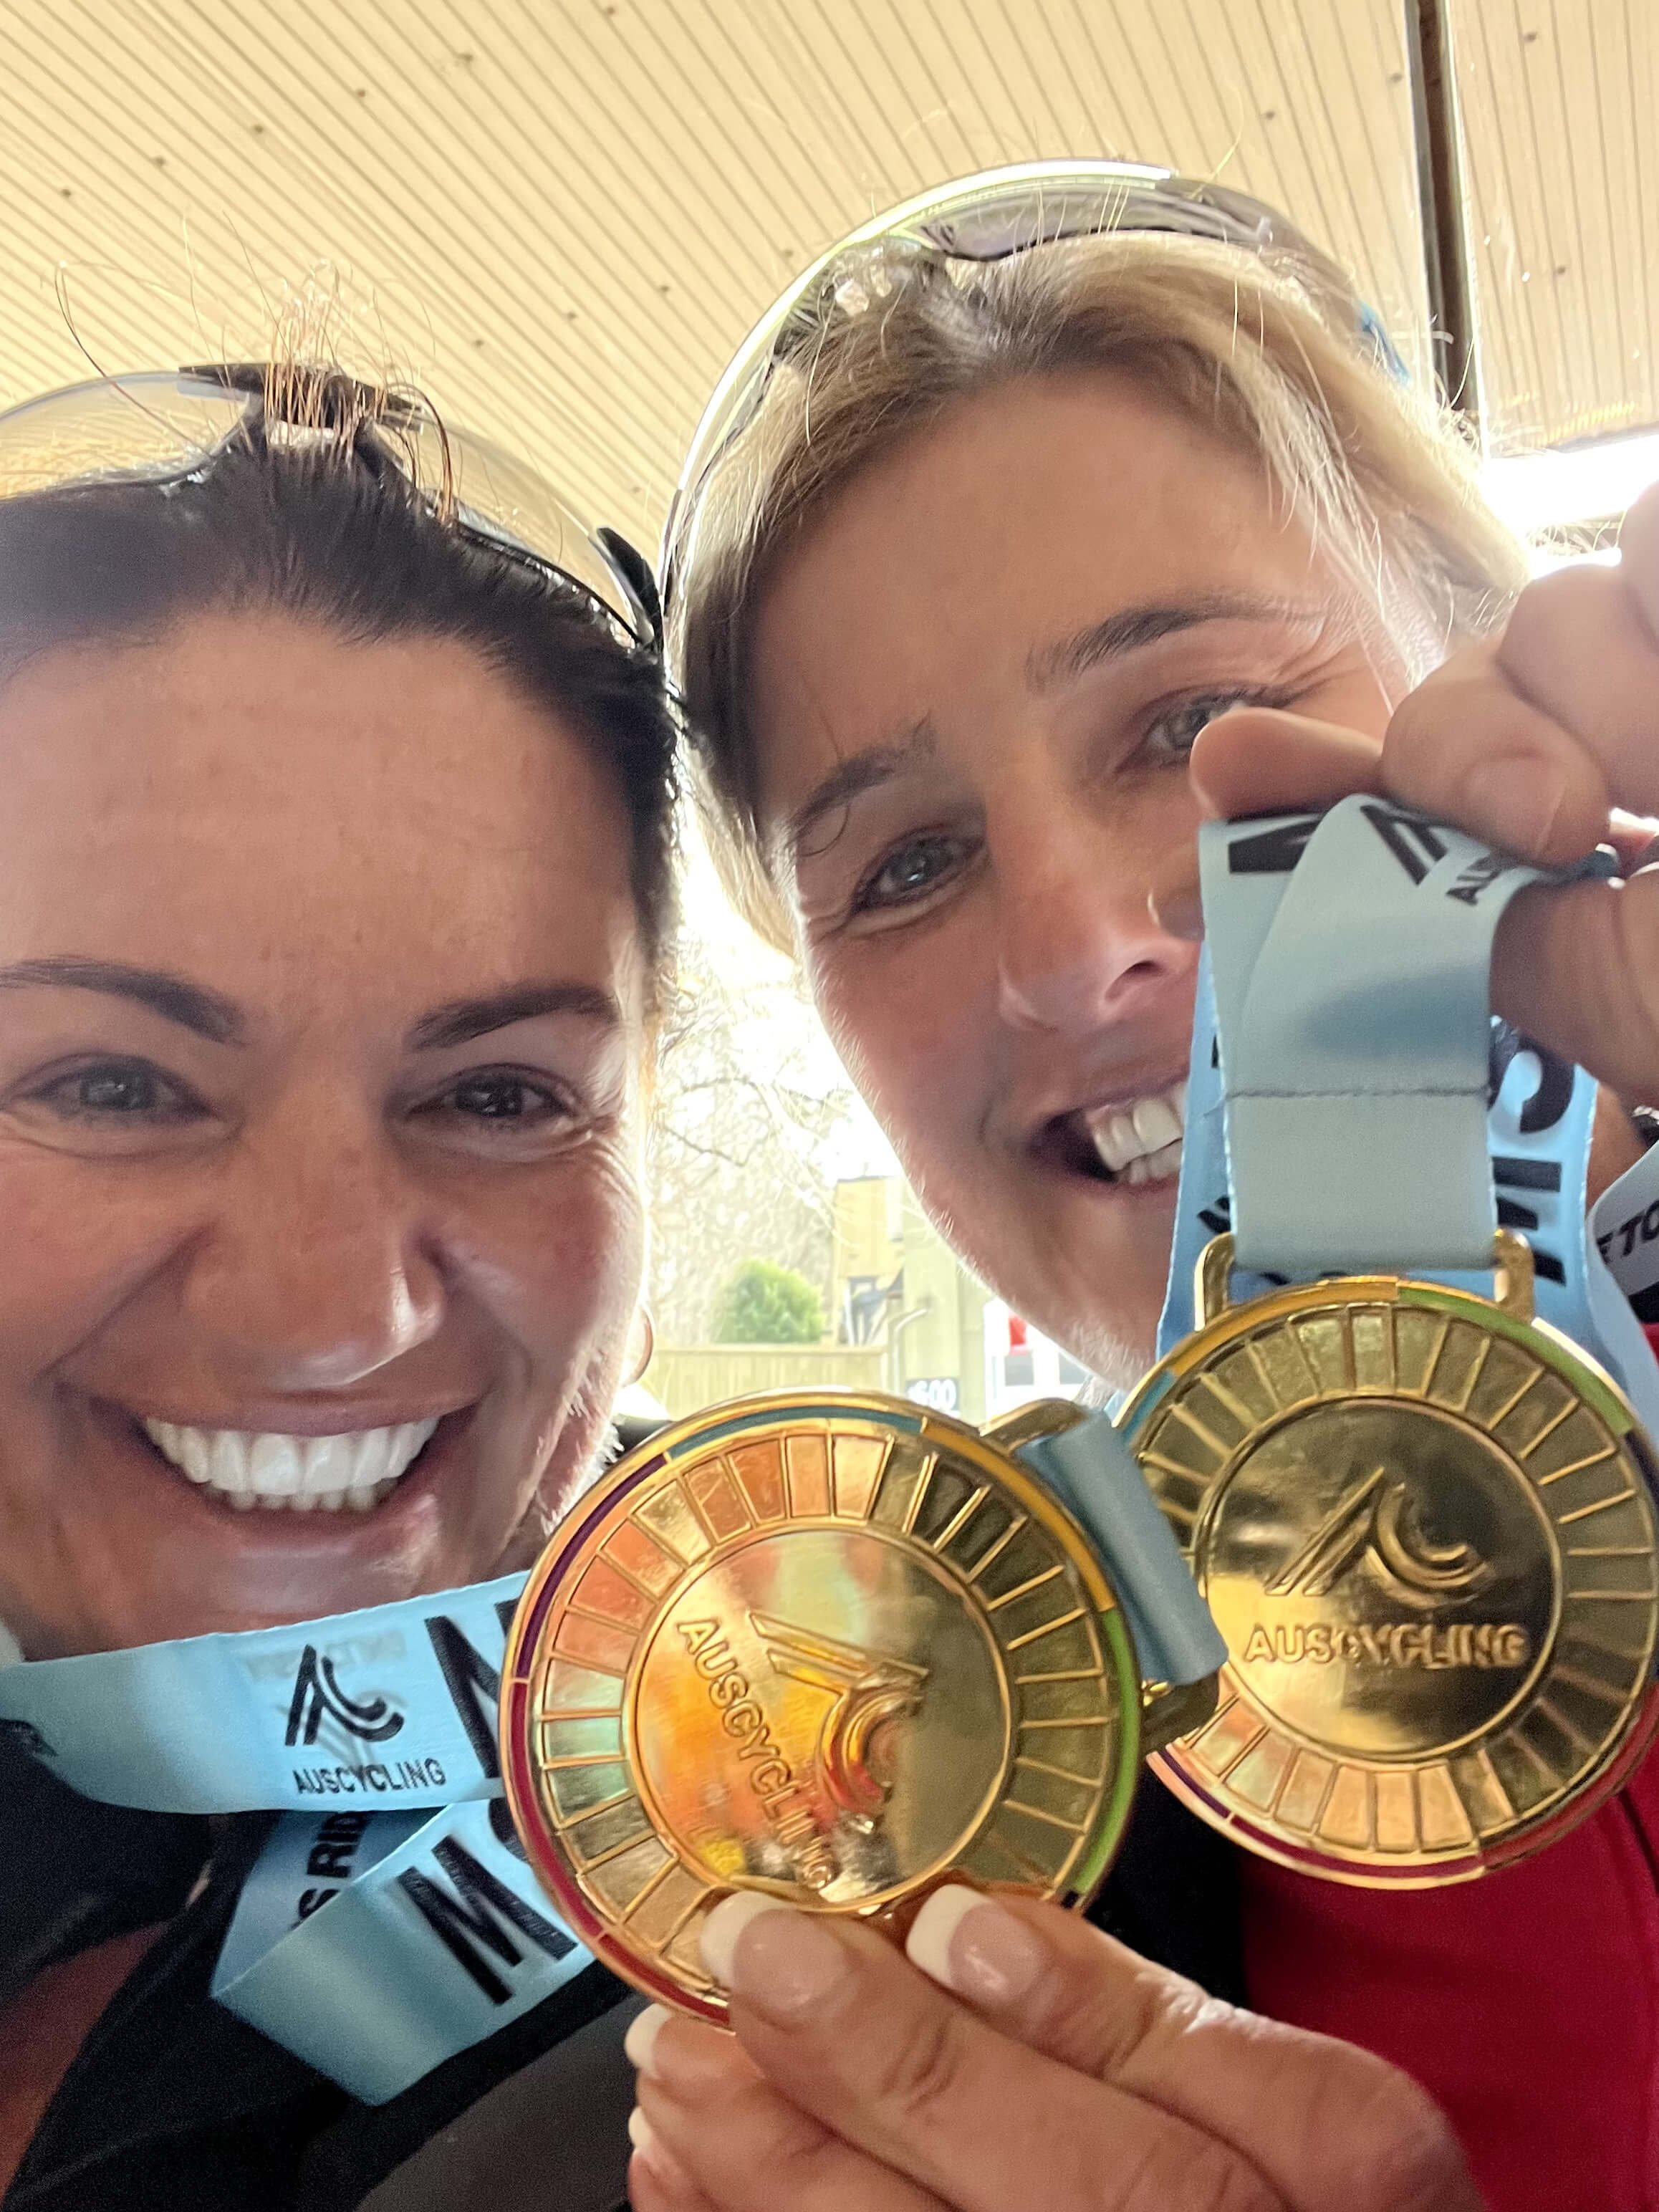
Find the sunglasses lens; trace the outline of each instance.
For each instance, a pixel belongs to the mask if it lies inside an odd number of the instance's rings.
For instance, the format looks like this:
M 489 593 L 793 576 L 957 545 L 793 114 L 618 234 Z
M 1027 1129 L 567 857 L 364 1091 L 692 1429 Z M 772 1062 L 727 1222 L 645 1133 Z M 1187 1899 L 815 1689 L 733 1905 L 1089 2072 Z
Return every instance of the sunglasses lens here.
M 105 380 L 46 395 L 0 415 L 0 497 L 14 497 L 78 483 L 118 478 L 168 480 L 202 465 L 240 425 L 248 403 L 241 395 L 184 376 L 146 374 Z
M 665 531 L 665 589 L 670 595 L 686 555 L 681 532 L 696 528 L 694 509 L 703 480 L 757 414 L 775 368 L 811 352 L 822 328 L 827 294 L 845 311 L 854 311 L 884 289 L 868 282 L 882 256 L 908 251 L 962 262 L 994 262 L 1039 245 L 1115 232 L 1167 234 L 1205 238 L 1256 252 L 1284 248 L 1332 298 L 1352 297 L 1345 276 L 1282 216 L 1248 196 L 1143 165 L 1103 161 L 1037 162 L 983 173 L 925 193 L 859 228 L 830 249 L 783 294 L 744 343 L 704 412 L 683 467 Z M 1356 336 L 1399 381 L 1408 374 L 1372 311 L 1352 301 Z
M 210 374 L 184 372 L 112 378 L 46 395 L 0 416 L 0 499 L 107 481 L 165 483 L 191 474 L 245 428 L 256 400 L 242 381 L 233 386 Z M 374 428 L 378 441 L 417 489 L 435 501 L 448 501 L 465 531 L 514 558 L 529 558 L 569 580 L 598 602 L 640 642 L 651 642 L 653 625 L 627 581 L 578 518 L 532 469 L 490 441 L 444 428 L 425 406 L 392 404 Z M 268 426 L 272 442 L 301 443 L 323 433 L 304 422 L 272 418 Z

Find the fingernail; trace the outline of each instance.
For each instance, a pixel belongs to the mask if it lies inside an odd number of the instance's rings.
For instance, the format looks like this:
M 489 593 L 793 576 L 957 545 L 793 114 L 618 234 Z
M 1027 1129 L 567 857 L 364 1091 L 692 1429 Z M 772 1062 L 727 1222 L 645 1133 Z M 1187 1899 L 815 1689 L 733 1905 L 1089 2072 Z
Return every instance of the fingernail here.
M 654 2130 L 641 2110 L 636 2106 L 631 2110 L 628 2123 L 628 2134 L 633 2148 L 647 2159 L 659 2151 L 659 2145 Z
M 638 2073 L 651 2073 L 653 2066 L 652 2054 L 658 2037 L 671 2015 L 665 2008 L 653 2004 L 645 2008 L 630 2023 L 624 2038 L 625 2054 Z
M 1565 796 L 1563 778 L 1558 769 L 1535 758 L 1515 757 L 1485 763 L 1470 772 L 1465 785 L 1465 798 L 1482 834 L 1492 837 L 1498 845 L 1527 858 L 1536 854 L 1546 848 Z
M 1169 935 L 1192 941 L 1200 940 L 1205 933 L 1201 893 L 1196 886 L 1184 884 L 1154 888 L 1148 893 L 1147 908 L 1152 921 Z
M 1012 2003 L 1034 1986 L 1048 1960 L 1042 1943 L 1028 1927 L 995 1902 L 965 1887 L 951 1884 L 932 1893 L 913 1923 L 905 1948 L 912 1962 L 937 1982 L 973 2002 L 995 2006 Z
M 704 1923 L 700 1941 L 704 1966 L 721 1986 L 778 2026 L 791 2026 L 825 1998 L 850 1970 L 847 1954 L 836 1937 L 816 1918 L 763 1893 L 741 1891 L 723 1900 Z

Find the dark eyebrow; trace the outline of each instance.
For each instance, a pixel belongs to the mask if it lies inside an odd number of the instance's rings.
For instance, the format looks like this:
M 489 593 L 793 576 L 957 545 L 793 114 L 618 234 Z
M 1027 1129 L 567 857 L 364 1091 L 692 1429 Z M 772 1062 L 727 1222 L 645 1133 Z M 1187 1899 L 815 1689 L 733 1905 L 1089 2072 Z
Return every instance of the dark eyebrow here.
M 936 751 L 938 740 L 932 727 L 924 719 L 899 743 L 873 747 L 848 757 L 817 784 L 775 836 L 774 848 L 793 860 L 798 858 L 811 832 L 824 817 L 847 805 L 853 799 L 902 775 Z
M 132 1001 L 215 1043 L 237 1045 L 246 1041 L 246 1024 L 236 1003 L 219 994 L 171 973 L 74 956 L 57 956 L 24 961 L 0 969 L 0 989 L 38 988 L 83 989 Z
M 515 985 L 488 996 L 449 1003 L 421 1018 L 406 1034 L 405 1045 L 410 1050 L 430 1050 L 454 1047 L 508 1025 L 550 1013 L 573 1013 L 610 1028 L 621 1028 L 623 1018 L 618 1001 L 611 993 L 597 986 L 566 981 L 530 982 Z
M 1074 680 L 1101 662 L 1128 653 L 1170 635 L 1211 623 L 1231 621 L 1315 625 L 1323 618 L 1322 610 L 1289 600 L 1218 593 L 1183 603 L 1151 604 L 1125 608 L 1066 639 L 1033 651 L 1027 661 L 1028 684 L 1038 692 L 1061 682 Z

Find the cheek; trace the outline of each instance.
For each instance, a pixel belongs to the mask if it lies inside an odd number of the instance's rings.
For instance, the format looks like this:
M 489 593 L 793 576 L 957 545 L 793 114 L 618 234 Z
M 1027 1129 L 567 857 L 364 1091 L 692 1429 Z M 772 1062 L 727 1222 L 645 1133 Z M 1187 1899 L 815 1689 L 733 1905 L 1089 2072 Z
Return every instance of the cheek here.
M 623 1334 L 638 1297 L 645 1253 L 643 1212 L 635 1162 L 619 1148 L 594 1145 L 574 1158 L 550 1167 L 534 1185 L 493 1193 L 487 1205 L 470 1208 L 453 1231 L 453 1247 L 476 1292 L 552 1385 L 572 1364 L 587 1364 Z
M 12 1263 L 0 1267 L 0 1365 L 13 1387 L 27 1382 L 86 1342 L 187 1237 L 193 1217 L 179 1190 L 157 1189 L 134 1173 L 90 1164 L 44 1150 L 0 1146 L 0 1214 Z
M 917 1127 L 974 1118 L 995 1062 L 998 1029 L 995 957 L 966 915 L 952 915 L 922 934 L 847 942 L 811 952 L 805 973 L 815 1007 L 854 1084 L 895 1141 Z

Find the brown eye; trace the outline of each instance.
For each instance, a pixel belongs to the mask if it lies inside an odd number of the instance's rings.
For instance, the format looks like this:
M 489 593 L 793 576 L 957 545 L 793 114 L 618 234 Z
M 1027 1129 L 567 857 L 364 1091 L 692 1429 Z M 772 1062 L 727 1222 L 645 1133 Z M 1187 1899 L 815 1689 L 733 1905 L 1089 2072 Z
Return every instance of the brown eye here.
M 541 1106 L 551 1103 L 545 1093 L 537 1094 L 523 1079 L 507 1076 L 484 1076 L 468 1079 L 449 1094 L 455 1111 L 489 1120 L 521 1120 Z
M 147 1061 L 110 1060 L 95 1062 L 60 1076 L 35 1094 L 37 1100 L 60 1115 L 80 1120 L 187 1120 L 200 1110 L 189 1095 Z
M 422 1121 L 501 1137 L 557 1135 L 574 1128 L 583 1118 L 580 1103 L 549 1081 L 512 1068 L 480 1069 L 463 1077 L 416 1109 Z

